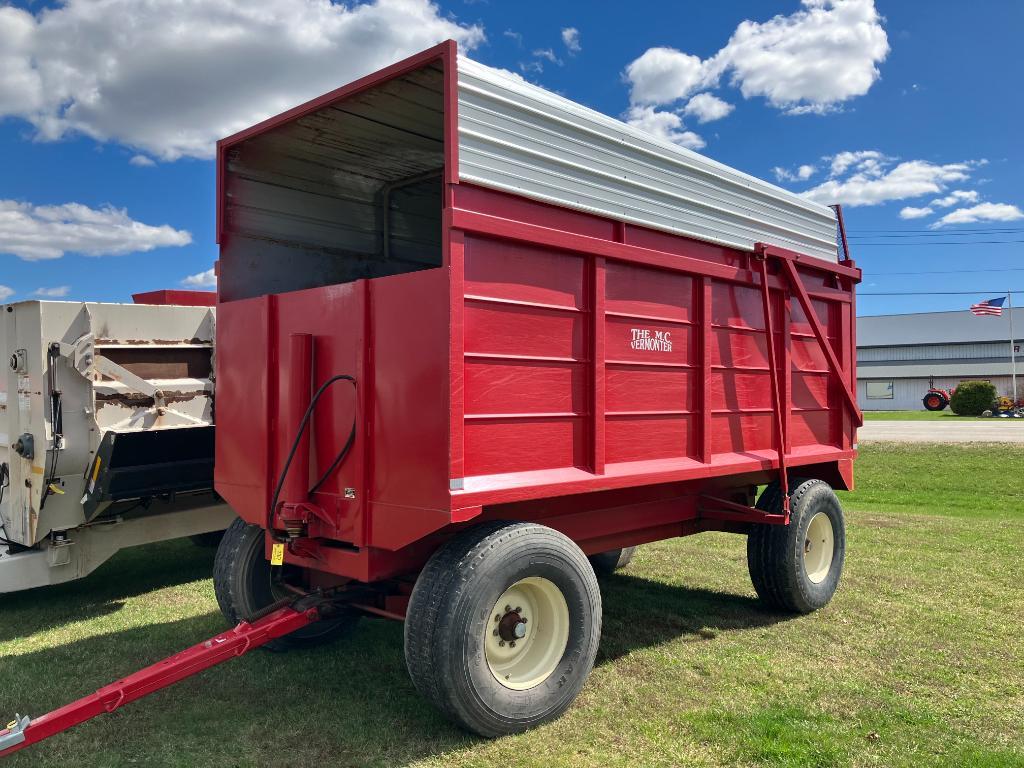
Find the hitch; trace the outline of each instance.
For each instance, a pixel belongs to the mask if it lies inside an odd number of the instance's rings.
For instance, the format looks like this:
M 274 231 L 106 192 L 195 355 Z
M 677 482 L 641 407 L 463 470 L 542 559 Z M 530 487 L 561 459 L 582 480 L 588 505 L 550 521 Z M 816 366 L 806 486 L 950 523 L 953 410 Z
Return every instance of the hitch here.
M 234 628 L 132 674 L 93 693 L 54 711 L 36 718 L 17 716 L 0 734 L 0 757 L 4 757 L 105 713 L 112 713 L 124 705 L 153 693 L 214 666 L 240 656 L 275 639 L 289 634 L 319 620 L 323 607 L 329 608 L 330 599 L 319 595 L 305 595 L 286 605 L 275 605 L 251 623 L 243 622 Z

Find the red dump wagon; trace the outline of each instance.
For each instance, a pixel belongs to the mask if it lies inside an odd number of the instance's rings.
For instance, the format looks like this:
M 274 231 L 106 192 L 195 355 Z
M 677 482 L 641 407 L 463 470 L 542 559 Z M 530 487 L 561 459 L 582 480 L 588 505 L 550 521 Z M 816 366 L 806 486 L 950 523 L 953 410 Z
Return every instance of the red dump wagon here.
M 486 737 L 513 732 L 554 718 L 570 705 L 592 668 L 601 633 L 601 597 L 595 570 L 613 569 L 637 544 L 712 530 L 744 534 L 752 580 L 759 596 L 775 609 L 808 612 L 827 604 L 838 584 L 845 553 L 843 516 L 832 488 L 851 489 L 859 415 L 855 398 L 854 287 L 861 275 L 846 252 L 839 213 L 601 115 L 503 72 L 466 60 L 450 41 L 219 142 L 217 159 L 218 271 L 216 489 L 239 515 L 219 549 L 214 583 L 221 608 L 238 628 L 216 640 L 234 653 L 268 642 L 277 647 L 326 641 L 346 631 L 363 612 L 405 620 L 406 661 L 417 689 L 457 723 Z M 189 651 L 203 658 L 181 673 L 214 663 L 208 644 Z

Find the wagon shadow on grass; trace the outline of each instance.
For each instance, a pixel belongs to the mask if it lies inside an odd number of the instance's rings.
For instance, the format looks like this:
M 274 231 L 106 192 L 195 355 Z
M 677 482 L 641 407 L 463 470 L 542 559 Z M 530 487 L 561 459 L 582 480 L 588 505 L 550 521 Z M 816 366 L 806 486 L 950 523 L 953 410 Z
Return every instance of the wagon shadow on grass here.
M 349 637 L 331 646 L 279 654 L 259 652 L 206 672 L 110 716 L 106 716 L 41 745 L 12 761 L 12 766 L 59 764 L 69 753 L 103 744 L 94 764 L 103 765 L 106 758 L 132 759 L 148 764 L 175 763 L 165 752 L 173 744 L 178 755 L 201 752 L 203 765 L 233 765 L 241 753 L 257 764 L 271 764 L 281 743 L 287 742 L 294 765 L 318 764 L 328 757 L 333 765 L 399 765 L 475 744 L 480 740 L 453 727 L 415 692 L 405 669 L 402 625 L 383 619 L 368 619 Z M 22 655 L 0 675 L 0 709 L 39 714 L 224 629 L 220 614 L 211 612 L 201 616 L 72 641 L 58 647 Z M 766 613 L 752 597 L 703 589 L 669 585 L 620 572 L 601 580 L 604 609 L 604 629 L 598 664 L 608 664 L 635 649 L 672 641 L 709 642 L 721 631 L 767 626 L 787 619 L 786 615 Z M 100 586 L 103 595 L 92 606 L 116 604 L 116 597 L 144 591 L 146 584 L 135 581 L 120 588 Z M 149 587 L 187 580 L 192 567 L 184 571 L 152 575 Z M 76 669 L 73 681 L 47 673 L 55 669 Z
M 705 642 L 715 640 L 722 631 L 750 629 L 769 626 L 792 619 L 793 615 L 768 611 L 757 599 L 746 595 L 667 584 L 627 573 L 620 572 L 600 579 L 604 616 L 601 644 L 597 664 L 611 662 L 635 649 L 659 645 L 667 641 Z
M 159 590 L 209 578 L 213 568 L 214 549 L 198 547 L 186 542 L 166 542 L 122 551 L 86 578 L 57 585 L 37 588 L 23 592 L 0 595 L 0 642 L 22 638 L 73 621 L 82 621 L 113 614 L 120 610 L 127 599 Z

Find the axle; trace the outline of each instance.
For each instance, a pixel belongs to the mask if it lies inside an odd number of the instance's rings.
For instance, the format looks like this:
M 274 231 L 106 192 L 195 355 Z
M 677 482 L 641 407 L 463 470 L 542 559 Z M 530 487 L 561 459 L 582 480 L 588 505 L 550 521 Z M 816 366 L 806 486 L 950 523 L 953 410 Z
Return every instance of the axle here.
M 17 716 L 0 734 L 0 757 L 4 757 L 105 713 L 111 713 L 124 705 L 160 690 L 218 664 L 242 655 L 275 639 L 289 634 L 319 620 L 322 598 L 307 596 L 277 609 L 250 623 L 243 622 L 234 628 L 128 676 L 74 702 L 35 719 Z

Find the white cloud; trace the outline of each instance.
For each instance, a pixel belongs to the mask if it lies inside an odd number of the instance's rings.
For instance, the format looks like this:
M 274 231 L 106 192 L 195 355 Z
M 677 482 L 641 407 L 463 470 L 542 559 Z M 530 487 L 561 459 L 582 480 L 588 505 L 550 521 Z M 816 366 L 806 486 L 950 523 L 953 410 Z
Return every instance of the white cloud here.
M 578 29 L 571 27 L 561 29 L 561 36 L 563 42 L 570 54 L 578 53 L 582 50 L 580 40 L 580 35 Z
M 64 285 L 63 286 L 49 287 L 40 287 L 33 292 L 33 295 L 43 298 L 59 298 L 66 297 L 70 291 L 70 286 Z
M 532 55 L 536 57 L 546 59 L 551 62 L 561 66 L 563 63 L 550 47 L 546 49 L 540 49 L 532 51 Z
M 704 65 L 700 58 L 668 47 L 657 47 L 649 49 L 626 67 L 625 76 L 631 87 L 630 101 L 636 105 L 650 105 L 667 104 L 686 97 L 703 85 L 705 78 Z
M 704 140 L 697 134 L 684 128 L 683 122 L 679 115 L 673 112 L 658 111 L 651 107 L 633 106 L 625 115 L 626 122 L 633 126 L 650 133 L 661 139 L 669 141 L 683 147 L 696 150 L 705 146 Z
M 9 298 L 15 293 L 14 289 L 4 285 L 0 285 L 0 302 L 6 301 Z M 0 12 L 2 12 L 1 8 Z
M 195 288 L 201 288 L 216 287 L 217 279 L 213 267 L 205 271 L 185 277 L 182 281 L 182 285 Z
M 900 209 L 899 216 L 901 219 L 908 220 L 923 218 L 929 216 L 933 213 L 933 209 L 929 207 L 916 207 L 908 206 Z
M 804 164 L 799 166 L 795 171 L 791 171 L 785 168 L 777 166 L 773 167 L 772 171 L 778 181 L 804 181 L 808 179 L 817 172 L 817 166 L 810 164 Z
M 1000 203 L 981 203 L 974 206 L 955 210 L 943 216 L 931 226 L 937 228 L 953 224 L 961 224 L 996 221 L 1001 222 L 1016 221 L 1024 218 L 1024 211 L 1015 205 Z
M 131 157 L 129 161 L 131 165 L 139 167 L 148 167 L 155 166 L 156 163 L 150 158 L 141 154 L 137 154 Z
M 763 95 L 775 108 L 824 110 L 867 92 L 880 75 L 876 65 L 885 59 L 889 51 L 887 36 L 872 0 L 803 0 L 804 9 L 788 16 L 778 15 L 763 23 L 743 21 L 726 45 L 709 63 L 709 69 L 716 74 L 731 71 L 731 83 L 739 87 L 745 98 Z
M 890 159 L 877 150 L 864 150 L 862 151 L 846 151 L 838 153 L 831 158 L 830 171 L 830 176 L 834 177 L 844 174 L 850 167 L 856 167 L 859 171 L 872 174 L 878 174 L 884 163 Z
M 522 47 L 523 39 L 523 35 L 520 33 L 510 29 L 506 29 L 503 33 L 504 36 L 514 40 L 519 47 Z
M 841 203 L 850 206 L 876 205 L 897 200 L 909 199 L 943 192 L 948 184 L 965 181 L 980 162 L 971 161 L 939 165 L 922 159 L 899 162 L 874 151 L 840 153 L 833 157 L 830 179 L 802 193 L 808 199 L 828 204 Z
M 939 207 L 950 207 L 957 204 L 978 202 L 979 194 L 976 190 L 954 190 L 949 195 L 931 201 L 929 205 Z
M 0 116 L 22 117 L 34 126 L 37 140 L 53 140 L 79 132 L 100 141 L 115 141 L 168 161 L 184 156 L 211 158 L 215 140 L 450 37 L 456 39 L 464 52 L 484 41 L 483 29 L 454 22 L 428 0 L 373 0 L 363 3 L 338 3 L 325 0 L 183 0 L 173 3 L 126 0 L 69 0 L 33 13 L 8 6 L 0 7 Z
M 67 252 L 79 253 L 91 256 L 120 255 L 136 252 L 143 252 L 162 247 L 188 245 L 192 240 L 190 232 L 175 229 L 168 225 L 152 226 L 131 219 L 125 210 L 108 207 L 96 209 L 77 203 L 49 206 L 38 206 L 12 200 L 0 200 L 0 253 L 11 254 L 28 261 L 59 258 Z
M 627 66 L 625 76 L 631 87 L 632 104 L 663 105 L 684 98 L 700 87 L 715 87 L 725 76 L 747 99 L 761 95 L 773 106 L 795 114 L 837 111 L 846 100 L 865 94 L 881 74 L 876 66 L 885 59 L 890 49 L 881 18 L 871 0 L 802 0 L 804 8 L 789 15 L 777 15 L 765 22 L 747 21 L 740 23 L 724 47 L 706 60 L 668 47 L 651 48 Z
M 798 166 L 796 177 L 801 180 L 805 180 L 811 177 L 817 170 L 814 165 L 806 164 Z
M 723 118 L 732 112 L 735 106 L 707 92 L 697 94 L 690 99 L 683 110 L 683 114 L 695 116 L 700 124 L 706 123 Z

